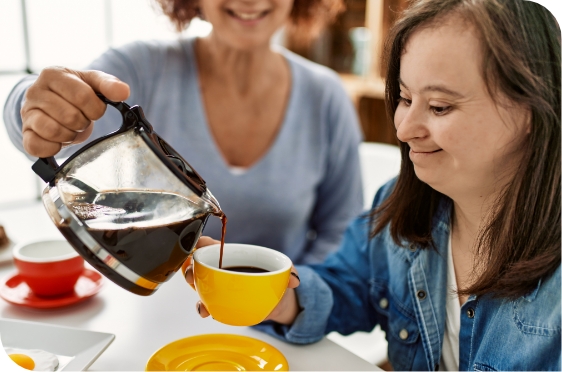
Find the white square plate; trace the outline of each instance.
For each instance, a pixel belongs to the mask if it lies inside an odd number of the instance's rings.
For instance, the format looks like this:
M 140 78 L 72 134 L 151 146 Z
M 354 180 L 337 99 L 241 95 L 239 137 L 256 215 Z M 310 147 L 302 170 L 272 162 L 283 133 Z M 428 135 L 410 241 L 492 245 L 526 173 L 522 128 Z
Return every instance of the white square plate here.
M 41 323 L 8 319 L 0 319 L 0 336 L 2 346 L 23 349 L 41 349 L 54 354 L 59 358 L 59 366 L 56 371 L 82 371 L 87 369 L 103 352 L 115 338 L 113 334 L 89 331 L 75 328 L 59 326 Z M 4 352 L 0 357 L 0 366 L 4 366 L 7 362 L 12 363 Z

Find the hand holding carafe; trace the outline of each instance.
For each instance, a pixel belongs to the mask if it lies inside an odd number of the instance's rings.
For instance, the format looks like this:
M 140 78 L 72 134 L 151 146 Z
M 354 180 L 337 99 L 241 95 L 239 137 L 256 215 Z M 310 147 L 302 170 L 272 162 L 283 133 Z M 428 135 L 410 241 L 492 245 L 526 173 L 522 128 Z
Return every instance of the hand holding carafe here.
M 22 120 L 23 146 L 30 155 L 40 157 L 48 157 L 57 154 L 63 147 L 83 142 L 89 137 L 93 129 L 93 122 L 103 116 L 107 105 L 97 97 L 95 93 L 101 93 L 108 99 L 114 101 L 122 101 L 128 98 L 130 92 L 128 85 L 111 75 L 98 71 L 78 71 L 60 67 L 51 67 L 43 69 L 36 81 L 28 90 L 21 111 Z

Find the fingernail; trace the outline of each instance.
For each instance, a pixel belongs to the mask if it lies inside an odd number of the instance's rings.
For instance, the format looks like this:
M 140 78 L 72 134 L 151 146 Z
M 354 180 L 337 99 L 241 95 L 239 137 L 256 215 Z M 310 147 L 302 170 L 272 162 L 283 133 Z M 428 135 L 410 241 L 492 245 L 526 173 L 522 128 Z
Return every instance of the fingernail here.
M 187 280 L 187 275 L 189 271 L 191 266 L 188 266 L 185 272 L 184 271 L 184 276 Z
M 300 278 L 299 277 L 296 273 L 291 271 L 291 275 L 297 278 L 297 281 L 298 279 L 300 283 Z
M 201 303 L 199 301 L 197 304 L 197 312 L 200 314 Z

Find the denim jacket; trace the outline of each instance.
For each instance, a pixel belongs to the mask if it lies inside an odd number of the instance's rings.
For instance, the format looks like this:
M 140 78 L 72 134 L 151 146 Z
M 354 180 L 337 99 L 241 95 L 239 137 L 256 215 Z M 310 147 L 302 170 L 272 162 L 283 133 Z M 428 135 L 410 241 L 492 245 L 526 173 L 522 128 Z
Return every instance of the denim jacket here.
M 385 332 L 388 343 L 388 358 L 395 370 L 437 370 L 440 363 L 446 315 L 448 241 L 451 205 L 443 202 L 434 217 L 433 239 L 437 250 L 399 247 L 392 239 L 388 228 L 369 240 L 369 221 L 363 216 L 357 219 L 349 226 L 339 250 L 328 257 L 323 265 L 297 267 L 302 282 L 296 291 L 301 311 L 292 326 L 284 326 L 269 321 L 255 327 L 274 336 L 293 343 L 304 344 L 318 341 L 333 330 L 345 335 L 358 331 L 371 331 L 378 323 Z M 470 296 L 461 309 L 461 325 L 459 339 L 459 369 L 483 371 L 508 370 L 561 370 L 561 280 L 559 267 L 553 275 L 540 281 L 533 291 L 515 300 L 499 299 L 488 296 Z M 374 207 L 378 206 L 391 192 L 394 182 L 392 181 L 380 189 L 375 197 Z

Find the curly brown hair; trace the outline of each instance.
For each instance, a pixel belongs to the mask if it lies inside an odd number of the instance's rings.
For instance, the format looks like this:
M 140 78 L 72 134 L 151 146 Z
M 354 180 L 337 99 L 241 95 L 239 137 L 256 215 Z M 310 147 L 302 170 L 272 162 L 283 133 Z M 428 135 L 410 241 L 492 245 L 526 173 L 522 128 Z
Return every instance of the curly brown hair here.
M 288 32 L 302 36 L 302 41 L 310 41 L 316 37 L 325 27 L 334 21 L 338 14 L 345 10 L 344 0 L 294 0 L 293 7 L 287 24 Z M 199 4 L 199 0 L 153 0 L 159 5 L 165 15 L 169 17 L 172 22 L 176 27 L 177 31 L 181 31 L 187 27 L 193 18 L 200 15 Z

